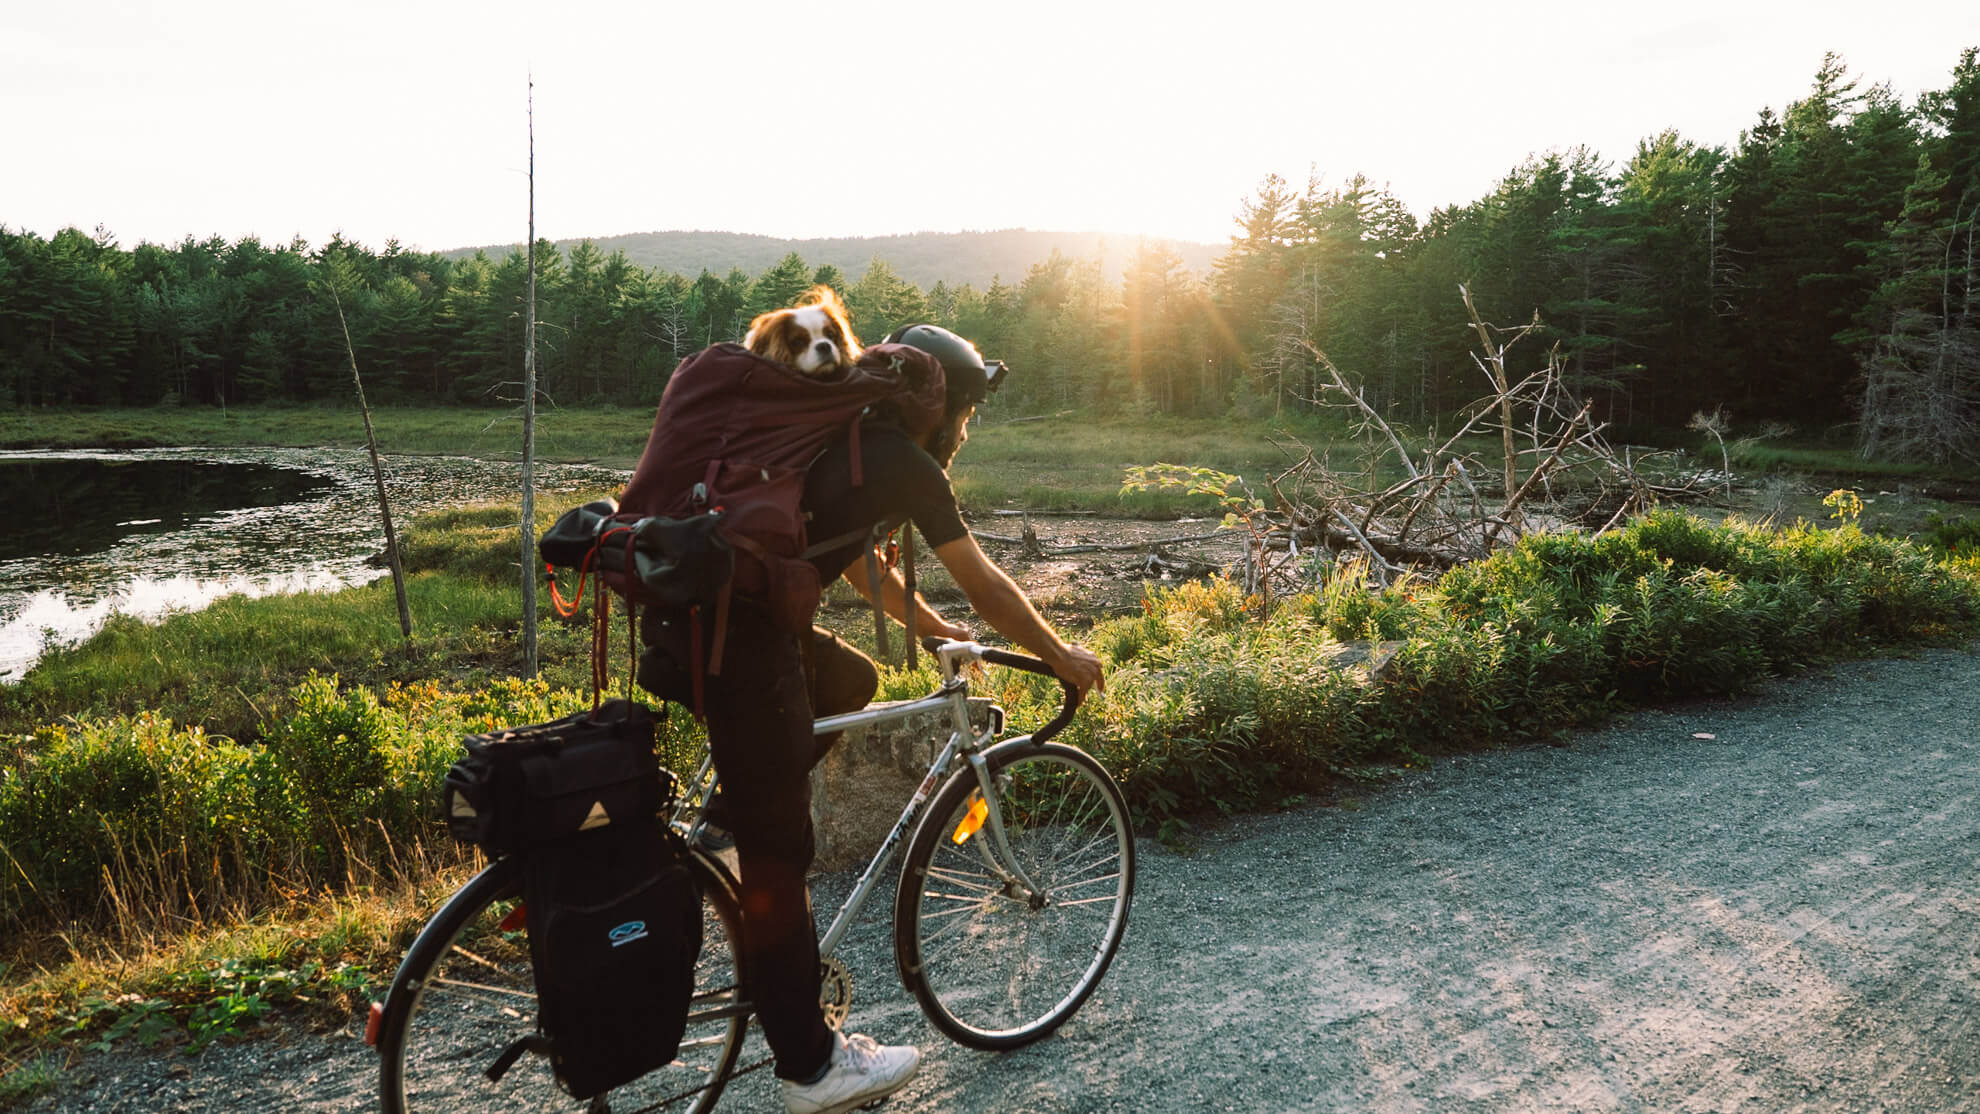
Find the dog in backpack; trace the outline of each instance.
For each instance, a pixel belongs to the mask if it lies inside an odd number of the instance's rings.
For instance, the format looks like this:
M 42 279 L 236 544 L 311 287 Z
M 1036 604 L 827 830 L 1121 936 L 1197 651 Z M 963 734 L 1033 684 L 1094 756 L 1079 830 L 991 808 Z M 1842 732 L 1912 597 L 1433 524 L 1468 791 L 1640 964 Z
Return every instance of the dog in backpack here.
M 808 291 L 795 306 L 763 313 L 753 320 L 743 340 L 744 347 L 757 354 L 790 367 L 809 377 L 822 378 L 841 373 L 857 361 L 863 349 L 851 329 L 848 313 L 834 290 L 821 284 Z

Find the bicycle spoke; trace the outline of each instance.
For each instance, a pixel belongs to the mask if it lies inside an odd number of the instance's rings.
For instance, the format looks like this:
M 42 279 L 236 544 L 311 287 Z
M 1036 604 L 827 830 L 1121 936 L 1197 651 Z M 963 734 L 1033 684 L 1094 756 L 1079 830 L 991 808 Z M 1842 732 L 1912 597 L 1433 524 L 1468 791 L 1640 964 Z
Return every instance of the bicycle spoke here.
M 1101 977 L 1119 942 L 1132 889 L 1132 846 L 1123 805 L 1103 773 L 1082 753 L 1051 744 L 995 759 L 993 807 L 999 820 L 972 836 L 974 852 L 934 838 L 957 830 L 979 786 L 961 777 L 946 787 L 909 854 L 921 868 L 901 907 L 914 945 L 902 968 L 931 1019 L 948 1035 L 978 1048 L 1006 1048 L 1037 1038 L 1072 1014 Z
M 556 1084 L 547 1058 L 532 1054 L 517 1062 L 496 1082 L 483 1074 L 514 1041 L 535 1031 L 535 994 L 525 937 L 498 929 L 512 905 L 517 867 L 506 860 L 490 867 L 443 910 L 408 954 L 401 987 L 421 987 L 410 1005 L 389 1016 L 378 1045 L 386 1076 L 382 1097 L 385 1114 L 449 1114 L 469 1110 L 499 1114 L 576 1109 Z M 699 973 L 682 1040 L 671 1062 L 611 1092 L 614 1111 L 706 1111 L 714 1105 L 741 1050 L 750 1011 L 739 992 L 729 944 L 740 924 L 727 889 L 709 889 Z M 711 887 L 725 885 L 712 876 L 703 883 Z
M 535 997 L 533 990 L 527 990 L 499 987 L 449 978 L 435 979 L 430 985 L 429 994 L 434 987 L 442 987 L 452 990 L 477 993 L 463 993 L 462 997 L 484 998 L 490 995 L 499 996 L 488 1000 L 498 1001 L 506 999 L 514 999 L 534 1005 Z

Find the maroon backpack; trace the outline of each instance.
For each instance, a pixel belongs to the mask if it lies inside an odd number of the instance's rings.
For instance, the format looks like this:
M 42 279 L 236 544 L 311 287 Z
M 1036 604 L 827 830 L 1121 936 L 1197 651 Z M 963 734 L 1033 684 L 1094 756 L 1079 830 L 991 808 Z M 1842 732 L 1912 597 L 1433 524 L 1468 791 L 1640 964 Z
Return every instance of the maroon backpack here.
M 807 469 L 836 437 L 852 433 L 866 416 L 887 410 L 917 442 L 940 423 L 945 409 L 945 384 L 940 362 L 922 350 L 894 343 L 868 347 L 854 366 L 824 378 L 811 377 L 726 342 L 698 352 L 676 368 L 663 393 L 649 440 L 619 503 L 618 523 L 649 523 L 636 546 L 638 576 L 607 574 L 607 583 L 634 602 L 692 604 L 692 600 L 664 598 L 670 549 L 710 532 L 733 549 L 733 574 L 718 601 L 716 645 L 710 667 L 717 670 L 729 590 L 762 603 L 782 627 L 798 633 L 808 630 L 820 596 L 819 576 L 807 557 L 845 545 L 854 538 L 808 539 L 801 502 Z M 863 482 L 857 436 L 849 440 L 853 484 Z

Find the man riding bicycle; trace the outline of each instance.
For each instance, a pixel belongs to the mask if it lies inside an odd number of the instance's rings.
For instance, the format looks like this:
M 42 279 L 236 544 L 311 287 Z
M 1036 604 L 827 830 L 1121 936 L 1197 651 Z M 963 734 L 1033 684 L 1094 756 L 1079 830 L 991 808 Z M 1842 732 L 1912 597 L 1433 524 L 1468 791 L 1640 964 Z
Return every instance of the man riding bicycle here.
M 744 923 L 742 968 L 792 1114 L 831 1114 L 871 1102 L 905 1085 L 920 1065 L 913 1046 L 885 1046 L 864 1035 L 845 1037 L 827 1027 L 820 1007 L 818 941 L 805 878 L 814 854 L 809 773 L 832 739 L 814 739 L 812 720 L 864 707 L 878 688 L 872 660 L 829 632 L 813 627 L 806 647 L 755 604 L 737 596 L 728 614 L 724 659 L 733 665 L 703 678 L 702 706 L 721 789 L 719 820 L 735 837 Z M 1100 660 L 1090 650 L 1063 640 L 1004 572 L 982 552 L 962 521 L 946 469 L 968 436 L 967 422 L 992 388 L 992 372 L 971 342 L 935 325 L 913 325 L 886 338 L 927 352 L 941 362 L 947 389 L 943 420 L 919 442 L 881 415 L 857 425 L 858 446 L 842 436 L 806 472 L 803 503 L 813 538 L 872 537 L 874 526 L 917 528 L 979 616 L 1003 636 L 1039 657 L 1081 692 L 1105 685 Z M 911 597 L 898 570 L 880 578 L 878 605 L 919 632 L 950 638 L 968 638 L 966 630 L 941 618 L 917 593 Z M 682 616 L 656 608 L 645 613 L 641 637 L 666 668 L 684 672 L 696 658 Z M 864 571 L 869 542 L 856 541 L 811 558 L 823 584 L 842 576 L 872 601 L 874 585 Z

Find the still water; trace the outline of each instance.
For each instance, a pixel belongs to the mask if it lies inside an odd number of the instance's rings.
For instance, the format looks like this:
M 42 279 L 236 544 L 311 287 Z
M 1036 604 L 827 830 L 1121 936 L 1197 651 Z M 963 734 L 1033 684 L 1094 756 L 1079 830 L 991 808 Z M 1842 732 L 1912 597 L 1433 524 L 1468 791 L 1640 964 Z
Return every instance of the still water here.
M 369 460 L 360 450 L 278 449 L 177 449 L 122 452 L 0 453 L 0 681 L 17 680 L 49 645 L 86 639 L 112 613 L 154 618 L 175 610 L 197 609 L 230 592 L 253 595 L 342 588 L 381 577 L 383 540 Z M 386 457 L 384 468 L 395 524 L 402 526 L 424 510 L 514 496 L 519 484 L 519 465 L 463 457 Z M 538 497 L 554 506 L 560 495 L 622 484 L 626 473 L 591 465 L 537 465 Z

